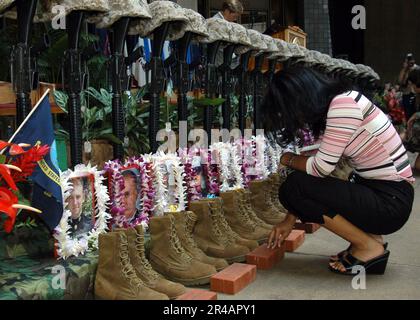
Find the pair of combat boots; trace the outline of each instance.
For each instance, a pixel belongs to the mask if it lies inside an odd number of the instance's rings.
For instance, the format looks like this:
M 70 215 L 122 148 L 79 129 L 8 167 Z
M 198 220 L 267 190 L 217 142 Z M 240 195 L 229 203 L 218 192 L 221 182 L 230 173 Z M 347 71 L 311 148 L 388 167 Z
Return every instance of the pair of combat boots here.
M 287 210 L 280 204 L 278 193 L 279 193 L 279 189 L 284 180 L 278 173 L 273 173 L 265 180 L 254 180 L 249 183 L 249 189 L 248 202 L 258 217 L 266 223 L 270 225 L 277 225 L 285 220 Z
M 139 225 L 138 227 L 127 229 L 117 229 L 116 231 L 99 235 L 99 257 L 98 268 L 95 281 L 95 297 L 98 299 L 115 300 L 163 300 L 174 299 L 186 292 L 185 287 L 181 284 L 168 281 L 154 270 L 145 256 L 143 227 Z
M 220 195 L 223 201 L 223 211 L 226 219 L 233 231 L 243 238 L 256 241 L 260 244 L 267 242 L 268 237 L 272 230 L 272 226 L 260 219 L 250 205 L 248 201 L 249 195 L 249 191 L 244 189 L 232 190 L 234 191 L 221 192 Z
M 225 259 L 228 263 L 240 262 L 244 262 L 246 254 L 258 247 L 257 241 L 244 238 L 233 231 L 226 218 L 223 210 L 222 199 L 218 198 L 206 199 L 195 201 L 190 203 L 190 210 L 194 211 L 198 219 L 193 231 L 194 239 L 200 249 L 207 255 L 213 257 Z
M 229 265 L 224 259 L 219 259 L 207 256 L 197 245 L 194 240 L 192 233 L 197 220 L 196 215 L 192 212 L 188 211 L 180 212 L 166 213 L 164 216 L 154 217 L 150 220 L 150 232 L 151 236 L 150 253 L 150 262 L 154 269 L 170 280 L 189 286 L 209 284 L 211 275 L 212 276 Z

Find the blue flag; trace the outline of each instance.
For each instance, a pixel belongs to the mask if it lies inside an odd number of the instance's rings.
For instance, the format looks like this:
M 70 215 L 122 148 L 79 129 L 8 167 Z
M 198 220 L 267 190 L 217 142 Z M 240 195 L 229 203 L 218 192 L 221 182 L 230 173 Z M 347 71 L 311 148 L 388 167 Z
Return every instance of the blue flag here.
M 30 179 L 33 183 L 33 191 L 31 205 L 43 212 L 39 215 L 52 231 L 57 226 L 62 216 L 63 210 L 63 206 L 62 195 L 55 142 L 55 140 L 51 110 L 48 94 L 45 94 L 31 112 L 9 142 L 16 144 L 21 143 L 26 143 L 33 146 L 37 144 L 42 145 L 48 145 L 51 151 L 39 162 Z

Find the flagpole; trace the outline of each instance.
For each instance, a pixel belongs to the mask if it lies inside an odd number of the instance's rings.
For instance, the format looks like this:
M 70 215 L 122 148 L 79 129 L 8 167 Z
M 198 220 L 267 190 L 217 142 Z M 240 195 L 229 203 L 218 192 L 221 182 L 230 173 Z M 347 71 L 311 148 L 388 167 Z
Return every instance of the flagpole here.
M 12 142 L 15 137 L 26 123 L 32 115 L 36 110 L 45 97 L 47 96 L 50 90 L 51 89 L 47 89 L 46 91 L 38 101 L 34 107 L 32 109 L 28 115 L 25 119 L 20 125 L 13 135 L 9 140 L 9 143 L 13 143 Z

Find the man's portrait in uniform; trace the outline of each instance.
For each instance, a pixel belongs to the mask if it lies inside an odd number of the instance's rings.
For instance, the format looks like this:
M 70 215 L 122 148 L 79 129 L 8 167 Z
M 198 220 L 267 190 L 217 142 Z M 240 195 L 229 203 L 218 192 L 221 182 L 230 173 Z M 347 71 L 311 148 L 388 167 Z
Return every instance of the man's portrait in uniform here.
M 70 232 L 71 236 L 76 237 L 86 234 L 93 228 L 94 205 L 93 196 L 93 187 L 90 182 L 89 177 L 78 177 L 70 180 L 72 184 L 72 191 L 67 201 L 67 209 L 70 210 L 71 214 L 69 221 L 70 228 Z

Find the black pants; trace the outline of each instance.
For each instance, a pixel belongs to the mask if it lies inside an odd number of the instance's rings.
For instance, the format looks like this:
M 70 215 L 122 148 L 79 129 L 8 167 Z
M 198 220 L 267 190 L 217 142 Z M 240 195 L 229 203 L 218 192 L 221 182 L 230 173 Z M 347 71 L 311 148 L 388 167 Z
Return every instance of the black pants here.
M 372 180 L 364 179 L 356 175 L 352 175 L 350 181 L 345 181 L 329 177 L 324 179 L 315 177 L 297 171 L 290 174 L 279 190 L 279 200 L 287 210 L 305 222 L 324 224 L 324 215 L 333 218 L 338 214 L 365 232 L 377 235 L 388 235 L 400 230 L 408 220 L 411 212 L 414 199 L 414 188 L 407 182 Z

